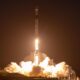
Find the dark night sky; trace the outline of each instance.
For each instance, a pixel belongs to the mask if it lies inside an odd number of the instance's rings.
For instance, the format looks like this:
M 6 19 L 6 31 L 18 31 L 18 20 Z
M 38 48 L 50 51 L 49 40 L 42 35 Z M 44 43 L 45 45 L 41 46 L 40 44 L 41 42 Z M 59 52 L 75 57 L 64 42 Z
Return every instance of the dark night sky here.
M 18 61 L 20 61 L 32 51 L 34 50 L 34 39 L 35 35 L 34 28 L 35 18 L 34 9 L 37 1 L 40 11 L 39 9 L 39 27 L 40 45 L 40 49 L 41 51 L 46 53 L 47 54 L 52 58 L 53 58 L 55 62 L 58 62 L 65 61 L 70 65 L 71 65 L 74 70 L 79 74 L 80 74 L 80 36 L 80 5 L 79 1 L 75 0 L 76 1 L 56 1 L 56 2 L 53 0 L 24 0 L 20 1 L 15 0 L 11 1 L 3 0 L 4 1 L 0 2 L 0 66 L 3 67 L 10 63 L 12 61 L 20 62 Z

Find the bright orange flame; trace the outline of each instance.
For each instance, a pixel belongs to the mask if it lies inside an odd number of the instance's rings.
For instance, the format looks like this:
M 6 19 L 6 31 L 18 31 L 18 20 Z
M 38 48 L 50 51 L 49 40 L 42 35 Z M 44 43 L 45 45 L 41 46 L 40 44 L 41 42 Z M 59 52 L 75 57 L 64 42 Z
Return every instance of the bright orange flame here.
M 37 37 L 35 40 L 35 51 L 39 50 L 39 39 Z

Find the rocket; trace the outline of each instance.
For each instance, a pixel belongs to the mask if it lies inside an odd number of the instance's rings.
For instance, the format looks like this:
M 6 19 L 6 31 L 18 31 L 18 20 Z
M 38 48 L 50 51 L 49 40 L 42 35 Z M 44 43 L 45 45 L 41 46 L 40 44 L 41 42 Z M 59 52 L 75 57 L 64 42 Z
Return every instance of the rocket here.
M 36 6 L 35 11 L 35 35 L 37 38 L 39 34 L 38 29 L 38 24 L 39 26 L 38 22 L 39 24 L 38 15 L 39 17 L 38 12 L 39 10 Z
M 38 24 L 39 20 L 38 19 L 38 13 L 39 9 L 37 8 L 35 8 L 35 51 L 38 52 L 39 50 L 39 37 Z
M 34 62 L 36 66 L 39 64 L 39 60 L 38 56 L 39 50 L 39 38 L 38 25 L 38 20 L 39 22 L 38 17 L 38 13 L 39 9 L 37 8 L 35 8 L 35 47 L 34 58 Z

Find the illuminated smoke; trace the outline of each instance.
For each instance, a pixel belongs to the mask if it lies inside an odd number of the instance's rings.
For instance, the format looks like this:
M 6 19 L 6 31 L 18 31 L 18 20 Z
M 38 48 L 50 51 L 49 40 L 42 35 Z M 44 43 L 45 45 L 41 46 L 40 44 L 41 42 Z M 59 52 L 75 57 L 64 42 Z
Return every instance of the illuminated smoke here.
M 21 61 L 20 64 L 18 64 L 15 62 L 11 62 L 11 64 L 10 64 L 6 67 L 3 69 L 9 73 L 17 73 L 22 74 L 29 77 L 47 77 L 48 79 L 48 77 L 52 78 L 56 77 L 54 78 L 62 78 L 60 77 L 65 78 L 67 78 L 67 80 L 76 80 L 76 75 L 74 71 L 73 71 L 71 67 L 64 62 L 61 62 L 57 64 L 52 64 L 55 63 L 51 61 L 53 60 L 51 59 L 46 55 L 41 53 L 42 54 L 44 58 L 43 60 L 39 60 L 41 59 L 39 55 L 41 55 L 39 53 L 41 52 L 37 51 L 39 50 L 38 43 L 39 45 L 39 42 L 37 38 L 35 41 L 35 52 L 33 53 L 34 55 L 34 60 L 32 61 Z
M 22 74 L 29 77 L 34 77 L 32 76 L 37 77 L 57 77 L 55 78 L 64 77 L 68 77 L 68 79 L 71 75 L 75 75 L 75 73 L 73 73 L 73 71 L 70 66 L 65 63 L 66 62 L 61 62 L 57 64 L 53 65 L 50 65 L 49 63 L 51 59 L 49 57 L 45 57 L 45 59 L 43 61 L 39 62 L 38 63 L 36 66 L 35 61 L 31 62 L 33 61 L 24 61 L 26 62 L 22 61 L 21 61 L 19 66 L 17 63 L 13 62 L 10 63 L 12 64 L 9 64 L 6 68 L 5 66 L 4 70 L 10 73 L 17 73 Z M 40 60 L 39 59 L 38 55 L 37 56 L 38 59 L 34 59 L 36 60 Z

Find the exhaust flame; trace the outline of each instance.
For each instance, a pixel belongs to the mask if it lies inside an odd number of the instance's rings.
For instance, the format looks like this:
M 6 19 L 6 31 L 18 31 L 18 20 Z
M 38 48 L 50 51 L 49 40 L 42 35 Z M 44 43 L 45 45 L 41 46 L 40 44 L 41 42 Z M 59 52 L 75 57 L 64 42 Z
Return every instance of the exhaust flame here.
M 37 37 L 35 40 L 35 51 L 38 51 L 39 49 L 39 39 Z

